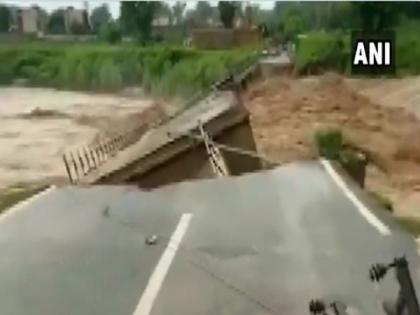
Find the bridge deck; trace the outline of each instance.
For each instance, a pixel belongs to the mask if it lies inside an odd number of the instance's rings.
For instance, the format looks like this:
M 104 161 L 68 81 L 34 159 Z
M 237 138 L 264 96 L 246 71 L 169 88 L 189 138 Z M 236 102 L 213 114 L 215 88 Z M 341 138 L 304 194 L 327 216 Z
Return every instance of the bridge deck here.
M 96 183 L 102 178 L 118 172 L 124 172 L 124 168 L 128 167 L 132 164 L 150 155 L 155 153 L 166 145 L 173 143 L 180 139 L 185 132 L 190 131 L 197 127 L 199 120 L 205 125 L 213 120 L 217 119 L 231 111 L 241 111 L 237 106 L 233 93 L 229 91 L 219 91 L 212 94 L 198 103 L 167 122 L 150 130 L 137 142 L 119 153 L 101 166 L 97 170 L 82 178 L 81 183 Z M 238 119 L 228 119 L 228 123 L 224 122 L 224 129 L 238 123 Z M 145 162 L 144 167 L 145 171 L 149 169 L 149 165 Z M 160 162 L 161 156 L 152 159 Z M 171 157 L 169 153 L 168 157 L 164 157 L 162 162 L 167 158 Z
M 389 261 L 396 255 L 407 254 L 415 281 L 419 283 L 419 260 L 412 237 L 403 232 L 384 211 L 375 208 L 362 192 L 350 184 L 355 193 L 390 230 L 391 234 L 383 235 L 365 219 L 318 162 L 310 162 L 290 165 L 272 170 L 239 177 L 216 179 L 172 185 L 147 192 L 128 187 L 96 186 L 85 188 L 72 187 L 57 189 L 0 221 L 0 302 L 1 314 L 9 315 L 104 314 L 139 314 L 143 315 L 194 314 L 308 314 L 307 303 L 310 298 L 338 298 L 366 315 L 379 314 L 374 286 L 368 281 L 368 266 L 373 263 Z M 397 286 L 389 274 L 382 287 L 380 295 L 395 293 Z M 153 234 L 159 235 L 157 245 L 146 246 L 145 238 Z M 186 214 L 191 214 L 190 221 L 185 222 Z

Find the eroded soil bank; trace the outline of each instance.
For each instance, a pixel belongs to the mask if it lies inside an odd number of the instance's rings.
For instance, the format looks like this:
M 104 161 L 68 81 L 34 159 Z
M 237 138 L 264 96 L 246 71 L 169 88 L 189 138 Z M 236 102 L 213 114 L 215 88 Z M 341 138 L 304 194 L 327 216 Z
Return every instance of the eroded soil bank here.
M 403 79 L 404 85 L 400 81 L 376 80 L 349 80 L 335 74 L 327 74 L 322 76 L 302 78 L 276 77 L 256 83 L 245 95 L 246 105 L 251 113 L 251 121 L 258 150 L 262 153 L 283 162 L 316 158 L 317 154 L 313 139 L 316 131 L 322 128 L 340 128 L 346 138 L 357 146 L 369 153 L 372 159 L 367 176 L 367 189 L 383 194 L 393 201 L 396 215 L 420 216 L 420 137 L 419 106 L 413 101 L 420 98 L 420 80 L 416 78 Z

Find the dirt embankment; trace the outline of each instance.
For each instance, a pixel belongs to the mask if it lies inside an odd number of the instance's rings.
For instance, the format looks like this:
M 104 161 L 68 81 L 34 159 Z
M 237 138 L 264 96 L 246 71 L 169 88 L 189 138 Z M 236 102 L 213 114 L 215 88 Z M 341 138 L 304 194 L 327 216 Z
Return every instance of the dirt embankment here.
M 368 167 L 367 188 L 388 196 L 393 202 L 397 214 L 420 216 L 420 123 L 412 112 L 401 106 L 403 102 L 394 106 L 384 106 L 375 103 L 357 91 L 340 76 L 333 74 L 329 74 L 319 77 L 296 79 L 280 77 L 257 83 L 245 95 L 246 105 L 251 113 L 251 121 L 259 151 L 282 162 L 300 159 L 312 159 L 318 155 L 312 139 L 318 129 L 328 127 L 338 128 L 342 130 L 346 139 L 369 154 L 373 163 Z

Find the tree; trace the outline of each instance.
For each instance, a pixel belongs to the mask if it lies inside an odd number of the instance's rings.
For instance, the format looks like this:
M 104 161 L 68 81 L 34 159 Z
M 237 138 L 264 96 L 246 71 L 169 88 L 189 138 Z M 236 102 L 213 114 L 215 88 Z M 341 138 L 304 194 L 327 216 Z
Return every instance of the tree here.
M 96 7 L 92 10 L 91 17 L 91 24 L 94 32 L 98 34 L 102 27 L 103 26 L 110 22 L 112 18 L 107 4 L 103 4 L 97 7 Z
M 231 1 L 219 1 L 218 3 L 218 7 L 221 21 L 226 28 L 232 28 L 233 26 L 234 17 L 235 17 L 236 6 L 235 2 Z
M 53 11 L 50 16 L 47 25 L 47 29 L 49 33 L 56 34 L 63 34 L 66 32 L 65 27 L 64 11 L 62 9 L 58 9 L 58 10 Z
M 168 19 L 170 25 L 174 24 L 173 23 L 174 18 L 173 13 L 169 4 L 162 2 L 158 9 L 156 13 L 156 16 L 160 17 L 164 17 Z
M 398 19 L 398 14 L 402 11 L 398 10 L 401 4 L 390 2 L 357 2 L 353 3 L 354 13 L 360 17 L 360 25 L 363 30 L 368 31 L 381 31 L 392 26 L 396 23 Z
M 175 24 L 181 24 L 182 20 L 183 20 L 184 12 L 186 7 L 186 3 L 185 2 L 177 1 L 173 6 L 172 8 L 174 19 Z
M 9 8 L 3 5 L 0 5 L 0 32 L 8 32 L 10 27 L 11 21 L 11 14 Z
M 195 12 L 196 20 L 202 22 L 206 23 L 208 19 L 212 17 L 213 9 L 209 3 L 210 2 L 204 1 L 199 1 L 196 3 Z
M 88 34 L 90 31 L 89 20 L 87 12 L 84 12 L 83 15 L 83 19 L 84 20 L 80 21 L 74 19 L 70 20 L 69 30 L 71 34 L 78 35 Z
M 285 16 L 284 21 L 282 26 L 284 34 L 286 40 L 290 40 L 294 38 L 295 36 L 304 31 L 305 25 L 304 19 L 302 13 L 299 9 L 295 8 L 290 8 L 285 14 Z
M 121 41 L 122 37 L 121 29 L 117 23 L 113 21 L 109 21 L 108 23 L 102 25 L 99 34 L 101 39 L 111 44 L 113 44 L 117 43 Z
M 160 6 L 160 2 L 146 1 L 136 1 L 134 2 L 121 2 L 121 12 L 120 19 L 123 30 L 126 34 L 134 35 L 141 41 L 144 43 L 151 39 L 152 25 L 155 15 Z

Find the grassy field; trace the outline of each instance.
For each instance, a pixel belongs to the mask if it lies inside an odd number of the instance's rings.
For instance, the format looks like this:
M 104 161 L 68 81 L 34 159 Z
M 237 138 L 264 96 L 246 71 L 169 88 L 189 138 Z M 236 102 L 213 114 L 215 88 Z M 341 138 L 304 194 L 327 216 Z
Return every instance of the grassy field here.
M 67 44 L 21 43 L 0 46 L 0 84 L 9 84 L 18 79 L 24 79 L 32 86 L 53 87 L 64 89 L 107 91 L 115 91 L 125 86 L 142 85 L 148 92 L 162 96 L 187 96 L 194 92 L 208 87 L 210 83 L 223 77 L 232 67 L 251 56 L 251 50 L 247 49 L 223 51 L 210 51 L 176 47 L 164 47 L 160 46 L 146 47 L 138 47 L 130 45 L 121 45 L 115 46 L 104 44 Z

